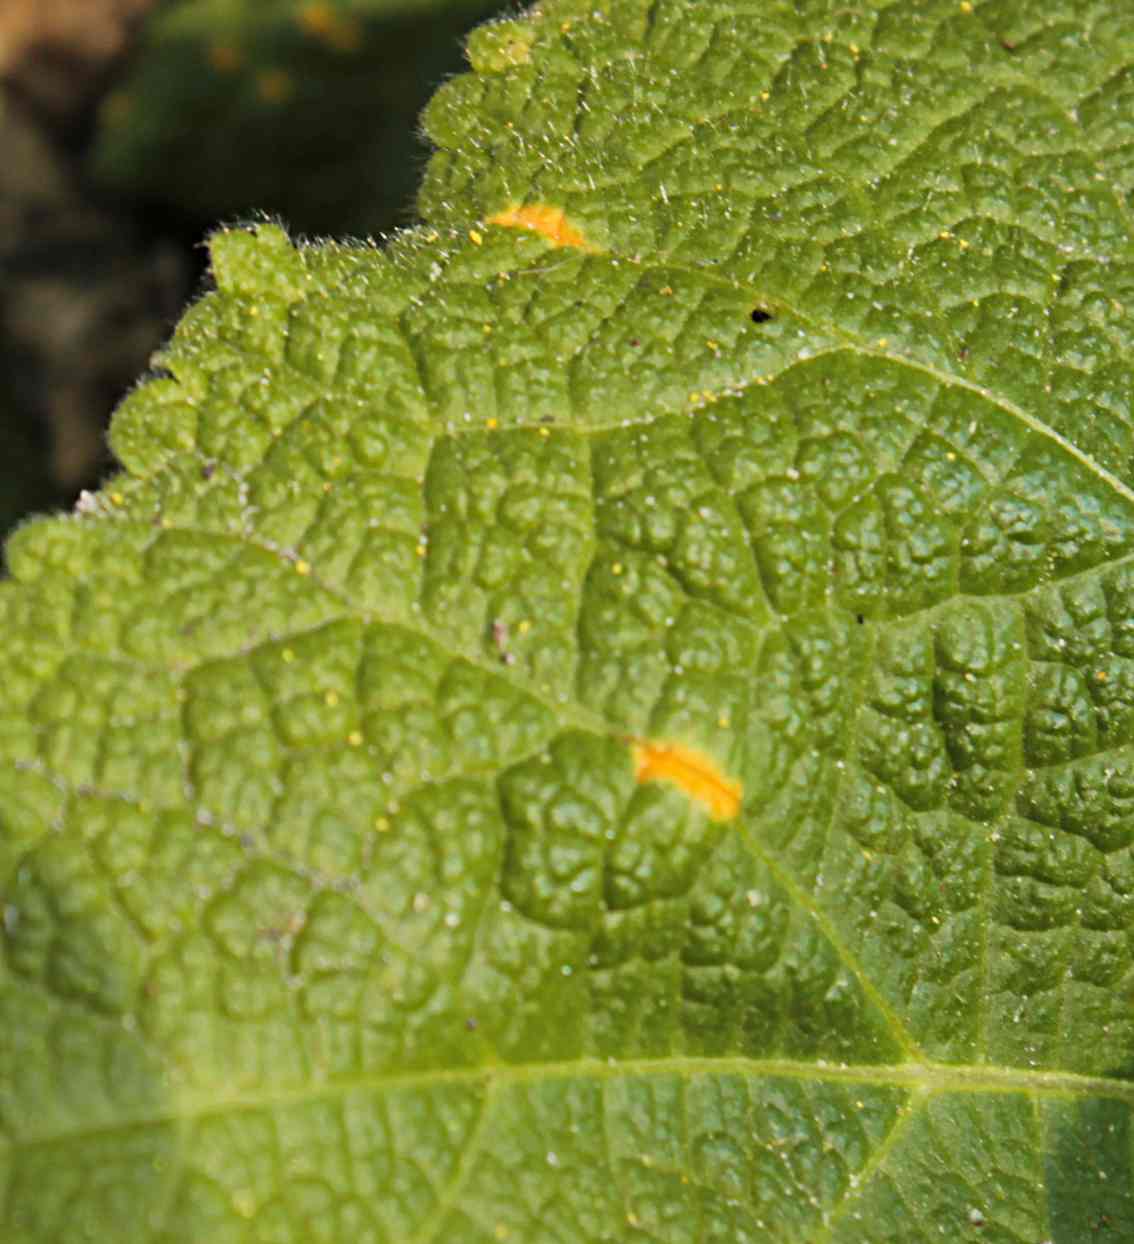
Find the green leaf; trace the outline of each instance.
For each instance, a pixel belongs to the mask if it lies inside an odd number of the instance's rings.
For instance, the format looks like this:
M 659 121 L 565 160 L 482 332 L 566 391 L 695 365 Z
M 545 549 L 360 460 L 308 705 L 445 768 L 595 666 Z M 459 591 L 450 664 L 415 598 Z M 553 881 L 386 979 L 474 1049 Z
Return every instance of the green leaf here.
M 0 616 L 8 647 L 0 693 L 0 1221 L 5 1241 L 251 1244 L 568 1241 L 1065 1244 L 1134 1234 L 1130 1116 L 1134 1095 L 1134 434 L 1131 361 L 1134 26 L 1121 0 L 760 4 L 550 0 L 537 13 L 472 37 L 474 73 L 446 84 L 425 116 L 436 147 L 421 199 L 425 224 L 378 248 L 292 245 L 276 226 L 217 234 L 211 247 L 217 289 L 190 308 L 153 376 L 118 410 L 112 441 L 125 470 L 82 515 L 25 526 L 10 543 Z

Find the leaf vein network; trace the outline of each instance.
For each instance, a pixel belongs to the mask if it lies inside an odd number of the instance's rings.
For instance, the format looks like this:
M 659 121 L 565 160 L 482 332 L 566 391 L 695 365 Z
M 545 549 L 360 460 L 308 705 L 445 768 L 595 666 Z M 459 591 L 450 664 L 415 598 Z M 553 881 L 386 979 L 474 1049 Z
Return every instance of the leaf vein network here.
M 676 1077 L 686 1081 L 702 1076 L 733 1076 L 748 1080 L 778 1078 L 819 1083 L 876 1085 L 908 1091 L 926 1100 L 946 1094 L 1027 1095 L 1036 1100 L 1086 1100 L 1101 1098 L 1134 1105 L 1134 1083 L 1111 1077 L 926 1061 L 891 1064 L 859 1064 L 802 1062 L 788 1059 L 750 1059 L 738 1056 L 694 1057 L 671 1056 L 622 1060 L 586 1058 L 555 1062 L 495 1065 L 370 1074 L 322 1082 L 194 1100 L 184 1096 L 164 1110 L 141 1112 L 105 1123 L 1 1136 L 0 1141 L 22 1149 L 88 1137 L 109 1137 L 153 1127 L 221 1117 L 248 1111 L 286 1109 L 301 1105 L 336 1101 L 361 1092 L 377 1093 L 481 1086 L 497 1095 L 507 1087 L 589 1079 L 599 1083 L 638 1078 Z

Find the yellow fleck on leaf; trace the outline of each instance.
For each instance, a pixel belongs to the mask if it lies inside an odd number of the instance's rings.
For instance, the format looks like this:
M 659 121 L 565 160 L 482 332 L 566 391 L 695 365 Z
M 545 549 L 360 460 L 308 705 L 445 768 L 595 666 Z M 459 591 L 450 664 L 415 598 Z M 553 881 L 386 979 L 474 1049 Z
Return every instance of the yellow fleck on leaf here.
M 472 243 L 478 246 L 482 244 L 483 240 L 483 236 L 475 229 L 470 229 L 468 235 Z
M 599 248 L 590 243 L 580 230 L 569 221 L 561 208 L 546 204 L 533 204 L 523 206 L 513 205 L 498 212 L 488 218 L 488 223 L 507 228 L 517 228 L 537 233 L 555 247 L 572 247 L 591 253 L 597 253 Z
M 530 59 L 531 48 L 536 36 L 536 29 L 532 23 L 521 20 L 505 20 L 490 23 L 473 31 L 469 37 L 466 48 L 466 54 L 474 70 L 479 73 L 501 73 L 511 68 L 528 63 Z
M 298 574 L 302 576 L 308 576 L 311 572 L 311 567 L 310 563 L 304 560 L 300 560 L 295 563 L 295 569 Z
M 255 1193 L 249 1189 L 239 1189 L 232 1194 L 231 1203 L 235 1212 L 243 1218 L 250 1219 L 255 1215 L 257 1206 Z
M 634 740 L 632 744 L 637 782 L 664 781 L 673 783 L 686 795 L 704 806 L 713 820 L 730 820 L 737 816 L 741 807 L 742 787 L 740 782 L 722 773 L 714 760 L 702 753 L 679 743 Z

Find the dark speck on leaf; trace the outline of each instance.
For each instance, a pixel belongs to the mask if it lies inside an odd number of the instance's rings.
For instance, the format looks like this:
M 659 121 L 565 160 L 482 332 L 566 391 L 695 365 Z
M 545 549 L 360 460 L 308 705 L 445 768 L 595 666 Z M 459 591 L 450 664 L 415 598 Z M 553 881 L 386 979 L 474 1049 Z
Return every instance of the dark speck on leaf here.
M 640 339 L 634 338 L 629 341 L 630 346 L 635 348 L 640 345 Z
M 475 1017 L 468 1017 L 465 1021 L 465 1029 L 470 1032 L 476 1031 L 478 1026 L 478 1022 Z
M 762 324 L 768 322 L 774 318 L 771 312 L 763 308 L 758 307 L 752 310 L 750 317 L 753 324 Z

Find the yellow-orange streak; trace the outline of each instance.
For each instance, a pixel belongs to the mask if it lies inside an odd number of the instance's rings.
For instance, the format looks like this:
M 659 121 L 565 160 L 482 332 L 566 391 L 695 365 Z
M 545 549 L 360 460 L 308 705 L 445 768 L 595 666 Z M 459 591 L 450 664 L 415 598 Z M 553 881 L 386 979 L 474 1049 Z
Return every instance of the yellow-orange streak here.
M 740 782 L 723 774 L 713 760 L 702 753 L 678 743 L 660 743 L 635 739 L 632 744 L 637 782 L 666 781 L 673 783 L 690 798 L 704 804 L 712 820 L 729 820 L 739 815 L 742 799 L 742 786 Z
M 545 204 L 536 204 L 523 206 L 511 206 L 489 217 L 487 223 L 504 227 L 525 229 L 537 233 L 556 247 L 573 247 L 592 253 L 598 249 L 588 241 L 578 228 L 569 221 L 561 208 Z

